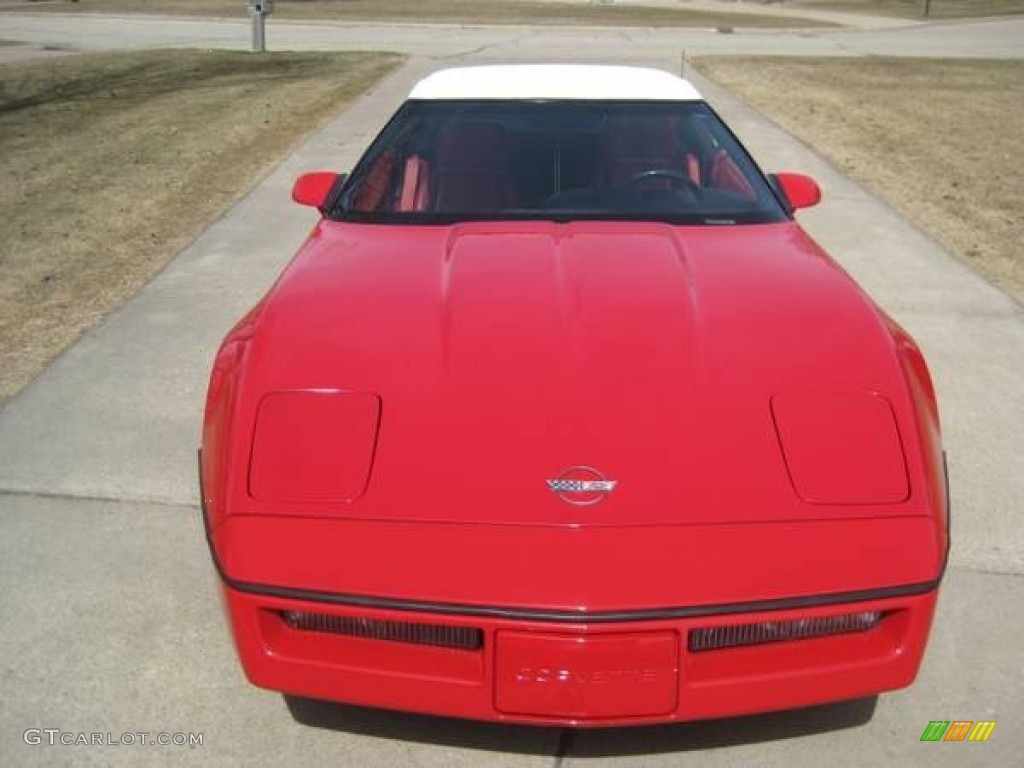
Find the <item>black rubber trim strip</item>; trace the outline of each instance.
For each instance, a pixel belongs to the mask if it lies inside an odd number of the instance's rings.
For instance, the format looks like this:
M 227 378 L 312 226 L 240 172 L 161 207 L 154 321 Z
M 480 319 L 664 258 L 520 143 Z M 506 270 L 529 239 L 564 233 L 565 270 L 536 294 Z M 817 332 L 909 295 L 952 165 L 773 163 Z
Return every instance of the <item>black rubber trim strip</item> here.
M 204 531 L 216 571 L 226 586 L 244 593 L 327 604 L 415 612 L 427 614 L 469 616 L 540 622 L 579 623 L 603 623 L 675 619 L 787 610 L 870 601 L 926 594 L 938 588 L 944 575 L 949 557 L 949 539 L 940 572 L 934 580 L 900 586 L 798 597 L 712 605 L 668 607 L 664 608 L 591 612 L 474 605 L 390 598 L 319 591 L 253 583 L 234 579 L 225 573 L 216 553 L 210 529 L 203 490 L 200 453 L 200 493 Z M 943 468 L 945 473 L 945 454 L 943 454 Z M 949 506 L 947 489 L 947 520 Z M 948 472 L 945 484 L 948 490 Z

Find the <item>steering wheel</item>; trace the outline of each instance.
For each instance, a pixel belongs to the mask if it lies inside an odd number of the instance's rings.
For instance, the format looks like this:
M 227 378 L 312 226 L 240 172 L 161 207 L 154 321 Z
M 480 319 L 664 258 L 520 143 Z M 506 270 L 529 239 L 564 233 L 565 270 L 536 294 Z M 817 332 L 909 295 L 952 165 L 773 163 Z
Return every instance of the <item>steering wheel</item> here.
M 646 180 L 654 178 L 665 178 L 680 182 L 685 187 L 695 195 L 699 197 L 702 193 L 701 187 L 692 180 L 686 173 L 673 169 L 655 168 L 641 171 L 635 174 L 621 184 L 622 188 L 630 188 Z

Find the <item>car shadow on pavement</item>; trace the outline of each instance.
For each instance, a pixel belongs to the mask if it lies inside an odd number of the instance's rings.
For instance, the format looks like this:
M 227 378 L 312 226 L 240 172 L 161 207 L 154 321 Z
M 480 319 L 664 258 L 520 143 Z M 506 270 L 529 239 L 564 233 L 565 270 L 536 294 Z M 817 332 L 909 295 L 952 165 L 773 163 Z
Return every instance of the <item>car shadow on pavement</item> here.
M 559 741 L 559 749 L 581 757 L 603 757 L 691 751 L 785 739 L 862 726 L 872 719 L 878 697 L 860 699 L 788 711 L 687 723 L 619 728 L 568 730 Z M 550 754 L 560 729 L 472 721 L 374 709 L 286 696 L 287 706 L 295 720 L 303 725 L 361 735 L 435 745 L 526 754 Z

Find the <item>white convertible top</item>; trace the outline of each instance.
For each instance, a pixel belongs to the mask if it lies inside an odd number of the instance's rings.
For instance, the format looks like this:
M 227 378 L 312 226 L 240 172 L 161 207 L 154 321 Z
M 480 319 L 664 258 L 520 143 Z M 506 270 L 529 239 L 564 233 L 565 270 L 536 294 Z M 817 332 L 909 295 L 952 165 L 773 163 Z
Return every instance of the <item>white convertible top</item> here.
M 594 65 L 500 65 L 454 68 L 437 71 L 417 83 L 409 95 L 409 99 L 432 100 L 465 99 L 543 99 L 692 101 L 701 100 L 700 94 L 688 81 L 661 70 L 637 67 Z

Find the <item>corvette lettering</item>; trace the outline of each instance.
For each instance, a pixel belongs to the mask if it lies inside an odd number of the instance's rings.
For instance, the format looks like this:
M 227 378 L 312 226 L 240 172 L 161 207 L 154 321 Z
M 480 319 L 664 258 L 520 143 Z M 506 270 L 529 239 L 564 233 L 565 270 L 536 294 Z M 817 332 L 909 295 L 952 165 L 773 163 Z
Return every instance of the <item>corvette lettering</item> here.
M 614 683 L 632 683 L 639 684 L 655 682 L 659 675 L 659 669 L 649 668 L 599 670 L 586 672 L 555 668 L 540 668 L 522 667 L 516 673 L 516 682 L 526 684 L 571 684 L 580 685 Z

